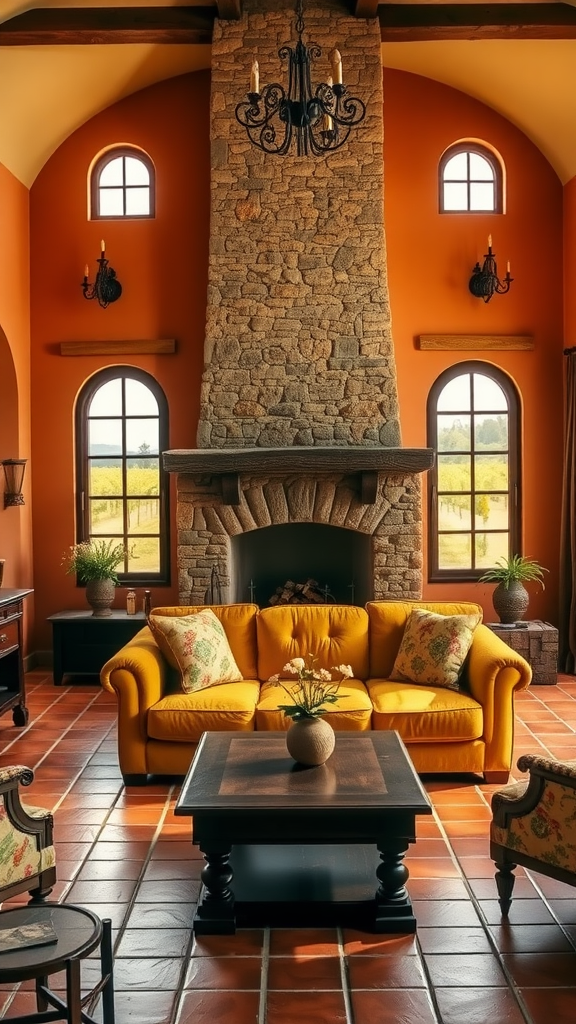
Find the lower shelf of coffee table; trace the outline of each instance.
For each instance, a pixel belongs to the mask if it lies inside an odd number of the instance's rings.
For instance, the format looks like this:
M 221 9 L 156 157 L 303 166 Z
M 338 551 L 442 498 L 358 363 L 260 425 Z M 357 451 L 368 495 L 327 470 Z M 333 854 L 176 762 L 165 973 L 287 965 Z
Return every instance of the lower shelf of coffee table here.
M 367 931 L 413 933 L 417 928 L 409 898 L 396 901 L 393 907 L 379 908 L 377 920 L 375 894 L 379 884 L 376 871 L 381 861 L 377 849 L 370 845 L 264 845 L 233 845 L 230 863 L 234 874 L 231 886 L 235 899 L 235 923 L 237 927 L 319 927 L 345 926 Z M 209 932 L 211 922 L 196 920 L 194 929 L 199 933 Z

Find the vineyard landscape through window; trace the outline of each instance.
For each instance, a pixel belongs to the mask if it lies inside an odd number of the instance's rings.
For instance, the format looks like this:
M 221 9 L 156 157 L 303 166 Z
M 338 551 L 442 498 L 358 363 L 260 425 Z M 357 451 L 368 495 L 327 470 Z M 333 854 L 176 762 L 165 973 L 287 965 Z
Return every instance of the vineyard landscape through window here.
M 511 532 L 511 504 L 514 492 L 514 476 L 511 472 L 510 408 L 508 398 L 502 387 L 492 378 L 477 372 L 454 375 L 436 394 L 431 441 L 437 452 L 431 521 L 437 525 L 431 546 L 432 566 L 439 573 L 467 573 L 472 576 L 495 564 L 498 558 L 509 555 Z
M 93 391 L 86 405 L 85 427 L 84 494 L 83 511 L 84 539 L 98 538 L 124 544 L 126 553 L 123 567 L 119 567 L 119 574 L 132 579 L 153 578 L 162 572 L 162 557 L 163 511 L 160 458 L 161 449 L 161 417 L 157 398 L 146 384 L 129 376 L 118 376 L 107 380 Z

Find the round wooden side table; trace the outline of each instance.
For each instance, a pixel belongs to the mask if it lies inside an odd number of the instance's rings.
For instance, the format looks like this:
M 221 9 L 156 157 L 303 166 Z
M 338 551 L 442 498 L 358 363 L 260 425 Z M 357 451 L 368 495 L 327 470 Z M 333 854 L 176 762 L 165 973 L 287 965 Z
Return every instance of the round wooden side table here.
M 84 1009 L 102 995 L 102 1012 L 104 1024 L 114 1024 L 113 962 L 110 918 L 102 920 L 86 909 L 73 905 L 45 903 L 0 911 L 0 937 L 3 930 L 50 922 L 58 939 L 50 944 L 29 946 L 10 951 L 0 952 L 0 984 L 7 984 L 34 979 L 38 1012 L 5 1019 L 25 1023 L 62 1020 L 70 1024 L 98 1024 Z M 101 980 L 82 999 L 80 963 L 100 946 Z M 48 976 L 63 970 L 66 972 L 66 1001 L 61 1000 L 48 986 Z

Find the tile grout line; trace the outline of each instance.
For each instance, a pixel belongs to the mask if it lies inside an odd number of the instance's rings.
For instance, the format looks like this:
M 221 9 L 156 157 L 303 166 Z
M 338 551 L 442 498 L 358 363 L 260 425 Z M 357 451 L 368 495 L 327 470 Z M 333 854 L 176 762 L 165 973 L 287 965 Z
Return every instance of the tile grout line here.
M 264 927 L 261 957 L 261 972 L 259 1001 L 257 1015 L 257 1024 L 266 1024 L 267 1013 L 268 979 L 270 959 L 270 927 Z
M 355 1024 L 352 1001 L 348 965 L 348 959 L 345 950 L 343 935 L 343 931 L 341 927 L 336 927 L 337 934 L 341 985 L 345 1009 L 346 1024 Z

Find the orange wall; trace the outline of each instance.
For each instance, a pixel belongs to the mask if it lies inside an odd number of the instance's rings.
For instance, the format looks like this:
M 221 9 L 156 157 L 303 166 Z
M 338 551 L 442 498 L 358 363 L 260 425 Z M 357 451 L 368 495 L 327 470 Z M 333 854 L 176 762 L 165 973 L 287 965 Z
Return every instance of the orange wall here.
M 97 115 L 68 138 L 47 163 L 31 189 L 33 402 L 35 572 L 38 650 L 49 649 L 51 639 L 46 617 L 57 610 L 87 607 L 84 592 L 61 567 L 63 554 L 75 540 L 73 440 L 74 401 L 84 381 L 103 366 L 126 363 L 139 366 L 154 375 L 167 395 L 170 413 L 170 447 L 194 447 L 199 406 L 199 382 L 202 368 L 207 275 L 209 200 L 209 73 L 201 72 L 166 81 L 136 94 Z M 143 147 L 155 164 L 157 184 L 155 220 L 91 222 L 87 219 L 87 178 L 92 159 L 106 146 L 125 143 Z M 176 338 L 177 355 L 117 357 L 103 356 L 62 357 L 58 352 L 61 340 L 111 340 Z M 84 299 L 80 288 L 86 262 L 93 280 L 102 237 L 105 241 L 107 254 L 124 289 L 120 300 L 106 309 Z M 172 587 L 153 590 L 154 602 L 176 604 L 178 595 L 175 550 L 173 543 Z M 117 593 L 116 606 L 125 607 L 125 590 Z
M 561 486 L 562 416 L 562 186 L 553 169 L 525 135 L 492 110 L 465 95 L 433 81 L 404 72 L 384 70 L 385 209 L 392 322 L 396 356 L 403 445 L 420 446 L 426 443 L 425 404 L 431 384 L 444 369 L 456 361 L 479 358 L 509 373 L 520 392 L 523 408 L 523 553 L 549 568 L 544 592 L 530 584 L 530 616 L 558 622 L 559 515 Z M 506 214 L 438 214 L 438 161 L 449 144 L 471 137 L 492 145 L 504 160 L 507 180 Z M 419 334 L 531 334 L 536 344 L 533 351 L 430 352 L 418 350 L 416 340 Z M 467 286 L 476 260 L 484 255 L 490 233 L 502 277 L 509 259 L 514 280 L 509 293 L 485 303 L 471 295 Z M 493 585 L 424 584 L 424 596 L 435 600 L 449 595 L 482 603 L 487 621 L 495 618 L 491 600 Z
M 0 165 L 0 223 L 2 227 L 0 253 L 0 459 L 13 458 L 30 459 L 30 369 L 29 306 L 29 192 L 7 169 Z M 31 464 L 26 469 L 23 486 L 26 505 L 4 508 L 4 474 L 0 469 L 0 558 L 6 559 L 2 586 L 25 588 L 33 586 L 32 553 Z M 31 622 L 33 617 L 34 600 L 32 596 L 25 601 L 25 646 L 27 650 Z
M 105 365 L 127 362 L 154 373 L 167 394 L 170 410 L 170 447 L 192 447 L 195 443 L 203 349 L 209 218 L 209 73 L 202 72 L 160 83 L 103 111 L 66 140 L 45 166 L 31 189 L 32 444 L 34 455 L 34 583 L 36 590 L 36 648 L 45 651 L 52 643 L 45 617 L 60 609 L 86 607 L 84 593 L 61 568 L 62 554 L 74 540 L 73 408 L 78 391 L 87 377 Z M 513 376 L 523 400 L 524 552 L 550 568 L 545 594 L 534 593 L 529 614 L 557 621 L 558 514 L 561 473 L 562 277 L 562 188 L 550 166 L 527 138 L 494 112 L 458 92 L 411 74 L 385 71 L 385 204 L 391 300 L 404 445 L 420 447 L 426 445 L 425 408 L 429 386 L 446 366 L 470 353 L 419 352 L 414 341 L 419 333 L 531 333 L 535 339 L 534 352 L 479 353 Z M 142 146 L 155 163 L 157 175 L 157 216 L 153 221 L 100 223 L 87 221 L 87 176 L 91 161 L 104 147 L 121 142 Z M 460 138 L 473 136 L 493 144 L 504 158 L 508 177 L 507 215 L 440 216 L 437 211 L 437 165 L 443 149 Z M 177 338 L 177 355 L 158 357 L 61 357 L 60 340 Z M 515 279 L 510 293 L 485 304 L 469 295 L 467 284 L 475 261 L 485 250 L 489 232 L 502 266 L 509 257 Z M 101 236 L 124 289 L 121 299 L 107 310 L 83 299 L 80 286 L 86 261 L 93 279 Z M 424 585 L 425 597 L 463 597 L 484 603 L 486 618 L 493 619 L 489 585 Z M 173 586 L 153 592 L 155 603 L 176 602 L 175 501 L 172 505 Z M 116 604 L 123 607 L 125 595 L 120 591 Z

